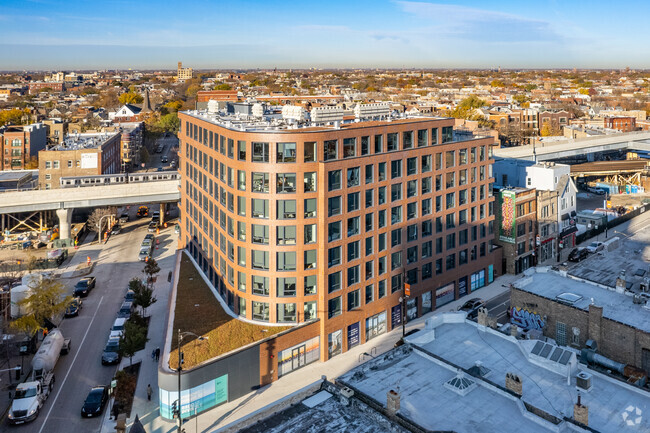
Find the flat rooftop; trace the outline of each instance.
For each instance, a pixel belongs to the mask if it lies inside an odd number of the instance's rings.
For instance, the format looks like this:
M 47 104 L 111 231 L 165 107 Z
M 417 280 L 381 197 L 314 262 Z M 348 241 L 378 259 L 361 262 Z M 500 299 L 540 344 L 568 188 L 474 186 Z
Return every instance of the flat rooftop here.
M 580 370 L 592 374 L 592 389 L 581 392 L 582 404 L 589 407 L 589 427 L 600 432 L 650 432 L 650 417 L 635 415 L 640 412 L 644 415 L 650 412 L 650 393 L 607 377 L 576 362 L 575 353 L 565 347 L 558 348 L 571 355 L 571 361 L 557 369 L 558 363 L 532 355 L 536 340 L 519 340 L 465 320 L 463 313 L 445 313 L 428 319 L 426 328 L 406 338 L 413 347 L 402 346 L 352 370 L 340 378 L 343 382 L 384 404 L 388 390 L 399 390 L 401 407 L 398 413 L 426 429 L 462 432 L 564 432 L 584 430 L 563 418 L 571 418 L 578 394 L 575 376 Z M 515 373 L 522 379 L 523 395 L 519 398 L 505 390 L 506 373 Z M 466 387 L 462 393 L 446 383 L 455 378 L 464 378 Z M 486 375 L 468 374 L 478 364 Z M 562 367 L 570 374 L 561 374 Z
M 66 136 L 61 144 L 54 146 L 47 150 L 52 150 L 61 151 L 70 150 L 91 149 L 100 147 L 115 136 L 120 136 L 120 132 L 111 132 L 109 133 L 81 133 L 69 135 Z
M 360 121 L 350 120 L 340 121 L 339 126 L 332 124 L 313 123 L 308 120 L 302 123 L 295 123 L 284 120 L 280 112 L 266 112 L 262 118 L 256 118 L 248 115 L 236 113 L 228 113 L 223 110 L 213 112 L 206 110 L 190 110 L 182 113 L 206 121 L 227 129 L 243 132 L 275 133 L 290 132 L 316 132 L 340 130 L 404 123 L 422 122 L 434 120 L 442 120 L 447 118 L 442 117 L 415 115 L 391 115 L 388 120 L 376 120 L 364 119 Z
M 527 271 L 525 277 L 513 283 L 514 287 L 525 292 L 531 293 L 552 300 L 557 300 L 558 296 L 567 293 L 577 295 L 581 298 L 570 305 L 574 307 L 585 311 L 589 311 L 589 306 L 592 302 L 598 306 L 603 307 L 603 317 L 634 327 L 645 332 L 650 332 L 650 310 L 639 304 L 634 304 L 632 295 L 617 291 L 613 288 L 582 280 L 578 277 L 570 275 L 564 277 L 556 271 L 545 268 L 532 269 Z

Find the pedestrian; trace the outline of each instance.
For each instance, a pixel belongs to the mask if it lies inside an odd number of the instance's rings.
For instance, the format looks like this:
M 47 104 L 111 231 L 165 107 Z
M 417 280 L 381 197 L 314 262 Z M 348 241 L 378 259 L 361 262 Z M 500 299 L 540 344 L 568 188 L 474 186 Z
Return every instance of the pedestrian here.
M 155 361 L 156 355 L 156 350 L 154 350 L 156 349 L 152 350 L 152 354 L 151 355 L 152 361 Z
M 147 389 L 147 396 L 149 401 L 151 400 L 152 392 L 152 388 L 150 384 L 148 384 Z
M 160 353 L 160 349 L 158 346 L 155 351 L 155 358 L 157 362 L 159 359 Z

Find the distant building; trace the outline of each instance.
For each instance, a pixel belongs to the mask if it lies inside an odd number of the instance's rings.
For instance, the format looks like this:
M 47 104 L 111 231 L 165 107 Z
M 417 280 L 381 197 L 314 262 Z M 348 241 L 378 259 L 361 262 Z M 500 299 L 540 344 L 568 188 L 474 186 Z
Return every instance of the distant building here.
M 141 122 L 143 115 L 142 108 L 132 104 L 125 104 L 119 109 L 115 112 L 109 113 L 109 119 L 116 123 L 124 123 Z
M 112 133 L 87 133 L 68 135 L 61 144 L 50 149 L 39 152 L 39 186 L 43 189 L 55 189 L 60 187 L 60 177 L 110 174 L 119 173 L 121 169 L 121 132 Z
M 42 122 L 46 125 L 47 131 L 47 139 L 48 145 L 52 145 L 61 144 L 68 131 L 68 123 L 59 119 L 47 119 Z
M 137 162 L 139 158 L 139 152 L 144 142 L 144 122 L 136 122 L 132 123 L 123 123 L 119 125 L 121 128 L 121 151 L 123 171 L 132 168 Z
M 54 92 L 64 92 L 66 88 L 64 82 L 30 82 L 29 85 L 29 94 L 32 95 L 40 93 L 44 89 L 50 89 Z
M 176 79 L 178 80 L 176 81 L 185 81 L 193 78 L 193 69 L 191 68 L 183 68 L 182 66 L 182 62 L 178 62 L 177 75 Z
M 604 123 L 604 128 L 614 129 L 618 130 L 622 132 L 629 132 L 637 130 L 636 123 L 636 118 L 631 116 L 618 116 L 616 117 L 606 117 L 603 119 Z
M 46 127 L 42 122 L 29 125 L 21 126 L 6 126 L 0 129 L 0 148 L 2 156 L 0 160 L 0 170 L 21 170 L 25 169 L 31 158 L 37 156 L 40 150 L 45 149 L 47 141 L 47 134 Z

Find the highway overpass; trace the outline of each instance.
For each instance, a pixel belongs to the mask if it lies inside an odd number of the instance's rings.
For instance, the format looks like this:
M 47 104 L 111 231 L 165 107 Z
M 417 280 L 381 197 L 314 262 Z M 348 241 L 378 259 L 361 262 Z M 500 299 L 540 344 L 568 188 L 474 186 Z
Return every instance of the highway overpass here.
M 55 210 L 59 219 L 60 235 L 61 239 L 68 239 L 70 235 L 70 225 L 73 209 L 78 208 L 116 206 L 135 205 L 145 203 L 163 203 L 178 202 L 180 198 L 180 180 L 165 180 L 146 182 L 117 184 L 96 186 L 42 190 L 12 191 L 0 193 L 0 214 Z
M 504 148 L 494 148 L 493 153 L 496 157 L 523 159 L 542 161 L 554 160 L 599 152 L 622 150 L 643 150 L 650 151 L 650 132 L 641 131 L 637 132 L 625 133 L 578 139 L 570 139 L 546 143 L 542 142 L 535 145 L 528 145 Z

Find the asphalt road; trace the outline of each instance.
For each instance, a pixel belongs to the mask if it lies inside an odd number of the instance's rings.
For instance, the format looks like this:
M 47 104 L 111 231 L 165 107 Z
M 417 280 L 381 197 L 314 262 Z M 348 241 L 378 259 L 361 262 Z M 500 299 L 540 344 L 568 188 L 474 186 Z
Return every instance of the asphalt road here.
M 509 290 L 491 299 L 486 302 L 486 307 L 488 310 L 489 316 L 497 317 L 497 323 L 501 324 L 505 324 L 508 320 L 508 311 L 510 307 L 510 292 Z
M 132 220 L 124 226 L 120 234 L 112 236 L 104 246 L 96 245 L 79 250 L 77 254 L 88 255 L 96 264 L 92 275 L 96 277 L 96 286 L 83 301 L 83 307 L 78 317 L 64 319 L 59 326 L 66 338 L 71 338 L 71 353 L 62 355 L 55 369 L 56 382 L 52 393 L 45 403 L 37 419 L 31 423 L 14 427 L 16 432 L 53 433 L 74 432 L 78 433 L 99 431 L 101 418 L 83 419 L 79 413 L 90 387 L 100 384 L 108 386 L 116 371 L 116 366 L 101 366 L 101 355 L 117 312 L 123 300 L 129 280 L 134 277 L 141 277 L 143 265 L 137 258 L 140 244 L 145 235 L 149 218 L 139 219 L 134 218 L 137 206 L 132 206 L 129 212 Z M 79 278 L 62 280 L 70 292 Z M 154 258 L 158 255 L 158 251 L 154 250 Z

